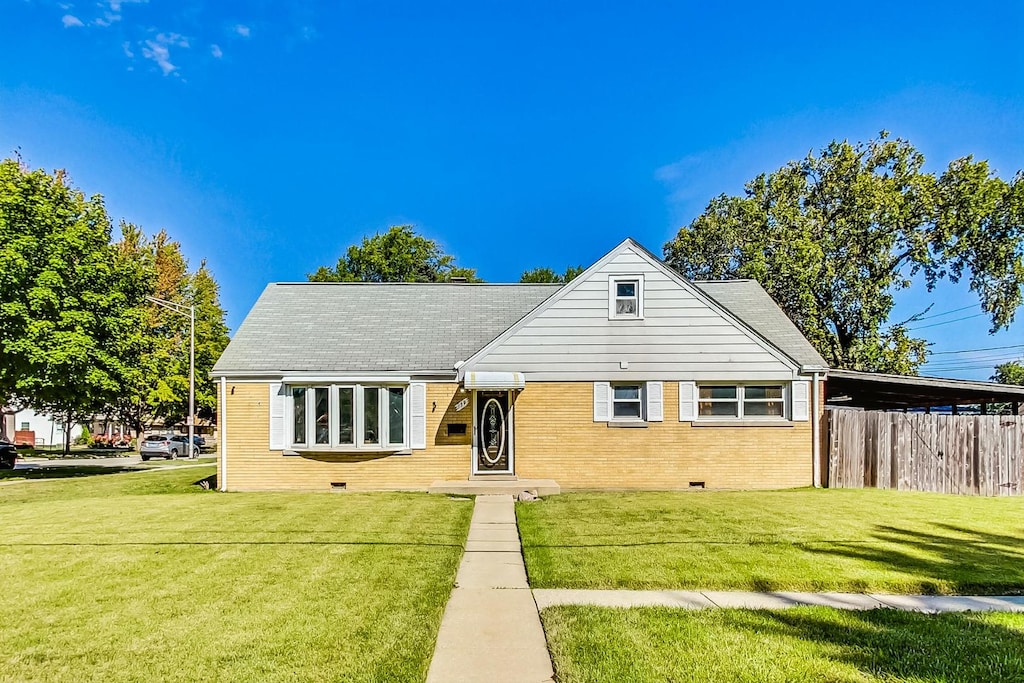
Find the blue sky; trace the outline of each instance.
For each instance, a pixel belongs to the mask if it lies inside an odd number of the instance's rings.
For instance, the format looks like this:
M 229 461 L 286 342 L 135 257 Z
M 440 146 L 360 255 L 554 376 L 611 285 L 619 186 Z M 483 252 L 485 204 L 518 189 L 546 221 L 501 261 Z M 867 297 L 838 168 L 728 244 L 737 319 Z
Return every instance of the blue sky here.
M 151 233 L 165 227 L 193 262 L 206 257 L 220 283 L 230 326 L 236 327 L 267 281 L 300 280 L 319 265 L 333 264 L 345 247 L 394 223 L 412 223 L 489 281 L 515 281 L 527 267 L 589 264 L 628 235 L 655 251 L 703 209 L 711 195 L 740 192 L 745 181 L 837 138 L 865 140 L 885 128 L 923 150 L 933 171 L 964 154 L 988 159 L 1005 179 L 1024 167 L 1024 2 L 849 3 L 559 2 L 213 2 L 206 0 L 0 0 L 0 152 L 18 149 L 29 165 L 66 168 L 85 191 L 103 193 L 112 216 L 138 223 Z M 1024 344 L 1024 323 L 993 336 L 966 288 L 946 285 L 938 293 L 901 296 L 896 315 L 905 317 L 932 303 L 932 326 L 921 330 L 939 352 Z M 1024 349 L 936 356 L 933 374 L 985 378 L 995 362 Z

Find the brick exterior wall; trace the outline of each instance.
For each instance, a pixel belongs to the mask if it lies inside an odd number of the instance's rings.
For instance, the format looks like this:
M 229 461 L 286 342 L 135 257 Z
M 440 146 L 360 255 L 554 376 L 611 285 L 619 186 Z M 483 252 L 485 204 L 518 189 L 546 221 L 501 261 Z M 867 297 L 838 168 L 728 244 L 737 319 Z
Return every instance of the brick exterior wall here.
M 811 422 L 781 427 L 695 427 L 678 421 L 678 383 L 664 382 L 664 423 L 650 423 L 644 428 L 617 428 L 593 421 L 593 384 L 589 382 L 531 383 L 514 401 L 515 470 L 518 477 L 554 479 L 565 489 L 680 489 L 700 480 L 709 488 L 786 488 L 812 485 Z M 345 482 L 347 490 L 409 489 L 426 490 L 434 480 L 467 480 L 471 471 L 472 403 L 458 412 L 456 403 L 472 396 L 454 384 L 427 384 L 427 449 L 413 451 L 411 455 L 371 454 L 321 454 L 287 455 L 269 449 L 269 385 L 228 382 L 226 413 L 227 443 L 227 482 L 229 490 L 329 490 L 332 482 Z M 465 423 L 467 427 L 465 436 L 447 436 L 447 423 Z
M 344 482 L 347 490 L 425 490 L 435 481 L 441 479 L 467 479 L 470 466 L 470 426 L 463 437 L 447 437 L 446 421 L 465 422 L 471 426 L 472 406 L 455 412 L 455 403 L 469 393 L 459 394 L 457 384 L 427 384 L 427 450 L 414 450 L 410 455 L 378 454 L 344 454 L 326 453 L 283 456 L 282 451 L 269 451 L 269 388 L 267 384 L 245 383 L 232 384 L 229 380 L 226 410 L 227 444 L 227 484 L 230 491 L 263 490 L 330 490 L 332 482 Z
M 553 478 L 565 489 L 687 489 L 690 482 L 703 481 L 708 488 L 782 488 L 812 485 L 811 430 L 809 421 L 782 427 L 695 427 L 678 421 L 678 382 L 664 382 L 664 423 L 648 423 L 646 428 L 619 428 L 593 422 L 593 384 L 588 382 L 529 384 L 515 402 L 516 468 L 519 478 Z

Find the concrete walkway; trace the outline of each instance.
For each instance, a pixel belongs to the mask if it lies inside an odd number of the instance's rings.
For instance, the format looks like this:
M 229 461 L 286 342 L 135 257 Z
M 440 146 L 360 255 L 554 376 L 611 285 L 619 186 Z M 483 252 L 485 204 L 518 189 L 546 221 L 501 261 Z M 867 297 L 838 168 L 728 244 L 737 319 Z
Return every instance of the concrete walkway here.
M 491 683 L 544 683 L 552 680 L 553 670 L 533 593 L 528 586 L 516 521 L 512 495 L 477 496 L 465 551 L 452 593 L 444 613 L 427 679 L 428 683 L 486 682 Z
M 533 591 L 539 609 L 557 605 L 589 605 L 611 607 L 638 607 L 659 606 L 691 609 L 720 608 L 777 609 L 803 606 L 820 606 L 851 610 L 885 608 L 932 613 L 976 611 L 1024 612 L 1024 596 L 941 596 L 841 593 L 761 592 L 722 591 L 537 589 Z

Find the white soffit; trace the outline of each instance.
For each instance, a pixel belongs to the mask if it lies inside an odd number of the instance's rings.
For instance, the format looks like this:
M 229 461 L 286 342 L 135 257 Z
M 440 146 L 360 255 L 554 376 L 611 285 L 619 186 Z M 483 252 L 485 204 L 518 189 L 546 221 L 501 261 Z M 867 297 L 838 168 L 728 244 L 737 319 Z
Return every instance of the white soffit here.
M 494 390 L 525 389 L 525 374 L 520 372 L 466 372 L 464 380 L 464 388 L 480 390 Z

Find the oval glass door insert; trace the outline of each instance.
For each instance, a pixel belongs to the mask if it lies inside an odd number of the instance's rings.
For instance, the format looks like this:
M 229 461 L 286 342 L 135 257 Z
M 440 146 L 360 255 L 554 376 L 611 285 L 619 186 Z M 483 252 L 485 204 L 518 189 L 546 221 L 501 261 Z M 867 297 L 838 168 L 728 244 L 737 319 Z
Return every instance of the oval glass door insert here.
M 479 430 L 480 442 L 480 453 L 483 460 L 489 465 L 496 465 L 505 453 L 505 440 L 506 436 L 504 411 L 498 400 L 491 398 L 485 404 L 482 413 L 482 423 Z

